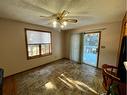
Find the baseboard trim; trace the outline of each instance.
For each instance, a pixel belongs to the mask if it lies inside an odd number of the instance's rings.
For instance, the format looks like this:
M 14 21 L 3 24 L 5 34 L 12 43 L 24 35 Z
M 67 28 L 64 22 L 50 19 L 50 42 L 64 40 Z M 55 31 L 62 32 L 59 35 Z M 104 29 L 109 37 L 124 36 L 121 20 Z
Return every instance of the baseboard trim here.
M 31 68 L 27 70 L 22 71 L 11 75 L 4 77 L 4 79 L 15 76 L 15 75 L 23 73 L 31 70 L 34 69 L 41 67 L 43 68 L 44 67 L 48 65 L 52 64 L 52 63 L 62 59 L 68 59 L 66 58 L 62 58 L 55 60 L 41 65 L 36 67 Z

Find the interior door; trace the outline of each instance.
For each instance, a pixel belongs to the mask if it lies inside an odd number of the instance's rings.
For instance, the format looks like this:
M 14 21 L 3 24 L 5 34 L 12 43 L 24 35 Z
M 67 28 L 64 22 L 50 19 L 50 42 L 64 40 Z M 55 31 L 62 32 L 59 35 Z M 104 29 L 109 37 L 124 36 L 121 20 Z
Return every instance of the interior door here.
M 85 63 L 93 66 L 98 67 L 99 54 L 100 40 L 100 32 L 96 32 L 92 33 L 85 33 L 83 39 L 84 40 L 83 43 L 83 63 Z

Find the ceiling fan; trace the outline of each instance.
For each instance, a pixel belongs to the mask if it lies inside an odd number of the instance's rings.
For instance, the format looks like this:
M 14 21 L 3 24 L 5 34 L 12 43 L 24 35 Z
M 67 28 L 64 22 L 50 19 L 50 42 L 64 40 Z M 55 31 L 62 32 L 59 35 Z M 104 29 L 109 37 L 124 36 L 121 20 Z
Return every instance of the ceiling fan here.
M 71 12 L 69 12 L 65 10 L 64 10 L 61 12 L 57 13 L 50 16 L 39 16 L 45 18 L 46 18 L 52 21 L 53 25 L 53 27 L 57 27 L 58 23 L 62 29 L 64 27 L 68 24 L 66 23 L 76 23 L 79 21 L 77 19 L 67 18 L 67 15 Z

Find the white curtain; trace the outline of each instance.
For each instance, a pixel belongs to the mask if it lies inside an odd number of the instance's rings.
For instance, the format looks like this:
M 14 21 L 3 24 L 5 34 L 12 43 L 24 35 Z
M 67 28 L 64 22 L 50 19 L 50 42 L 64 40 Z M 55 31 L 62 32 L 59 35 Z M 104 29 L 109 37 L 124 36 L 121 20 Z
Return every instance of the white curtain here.
M 70 53 L 71 55 L 70 56 L 71 60 L 78 62 L 80 61 L 80 34 L 78 33 L 76 34 L 72 34 L 71 36 L 71 40 Z

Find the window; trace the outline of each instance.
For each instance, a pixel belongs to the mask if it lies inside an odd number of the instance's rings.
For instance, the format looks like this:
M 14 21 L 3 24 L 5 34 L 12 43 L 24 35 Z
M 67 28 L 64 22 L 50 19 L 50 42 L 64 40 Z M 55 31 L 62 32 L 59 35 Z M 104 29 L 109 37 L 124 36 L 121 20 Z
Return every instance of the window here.
M 51 32 L 45 31 L 35 30 L 29 29 L 25 29 L 26 39 L 27 54 L 28 59 L 39 57 L 48 55 L 52 54 L 51 45 Z

